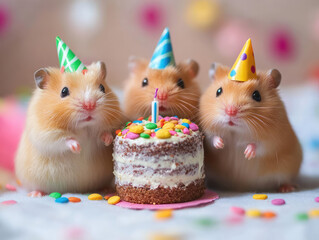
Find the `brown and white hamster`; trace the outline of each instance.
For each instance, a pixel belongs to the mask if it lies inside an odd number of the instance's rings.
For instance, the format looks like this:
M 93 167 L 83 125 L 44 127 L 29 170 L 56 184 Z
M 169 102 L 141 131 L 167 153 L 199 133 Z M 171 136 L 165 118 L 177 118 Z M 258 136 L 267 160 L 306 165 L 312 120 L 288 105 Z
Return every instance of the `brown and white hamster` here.
M 299 142 L 288 119 L 285 108 L 277 89 L 281 80 L 281 73 L 275 69 L 257 74 L 257 78 L 244 82 L 232 81 L 227 78 L 230 68 L 213 63 L 210 73 L 213 82 L 202 96 L 200 102 L 200 115 L 202 126 L 206 136 L 206 145 L 205 160 L 208 182 L 218 187 L 235 190 L 257 191 L 277 189 L 284 192 L 293 190 L 293 180 L 298 174 L 302 158 L 302 150 Z
M 103 188 L 109 185 L 113 176 L 112 155 L 112 149 L 110 145 L 112 141 L 112 133 L 121 123 L 122 116 L 117 98 L 105 82 L 106 72 L 105 63 L 99 62 L 90 65 L 86 74 L 80 72 L 62 73 L 56 68 L 39 69 L 34 75 L 37 88 L 34 92 L 28 109 L 26 126 L 16 155 L 15 164 L 16 175 L 26 189 L 49 193 L 55 191 L 63 193 L 68 192 L 87 192 Z
M 199 70 L 199 64 L 193 60 L 188 60 L 179 64 L 175 67 L 169 66 L 164 69 L 152 69 L 148 67 L 149 62 L 144 59 L 134 57 L 130 57 L 129 64 L 130 75 L 125 85 L 124 104 L 124 111 L 127 117 L 131 120 L 150 115 L 151 113 L 151 103 L 154 98 L 155 89 L 158 88 L 159 113 L 164 116 L 168 115 L 169 116 L 177 115 L 180 117 L 194 119 L 198 111 L 200 94 L 200 89 L 195 79 Z

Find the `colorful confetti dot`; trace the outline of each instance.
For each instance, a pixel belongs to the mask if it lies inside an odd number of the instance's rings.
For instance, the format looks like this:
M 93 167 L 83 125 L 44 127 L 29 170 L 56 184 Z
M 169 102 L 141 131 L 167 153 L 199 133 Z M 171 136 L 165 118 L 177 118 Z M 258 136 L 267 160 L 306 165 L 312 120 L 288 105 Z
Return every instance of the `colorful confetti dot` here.
M 233 77 L 236 75 L 236 71 L 234 69 L 230 72 L 230 76 Z
M 18 203 L 14 200 L 9 200 L 1 202 L 2 205 L 13 205 Z
M 241 56 L 241 60 L 243 60 L 243 61 L 247 59 L 247 54 L 245 53 L 244 52 Z
M 270 202 L 274 205 L 284 205 L 285 204 L 285 200 L 283 199 L 274 199 Z

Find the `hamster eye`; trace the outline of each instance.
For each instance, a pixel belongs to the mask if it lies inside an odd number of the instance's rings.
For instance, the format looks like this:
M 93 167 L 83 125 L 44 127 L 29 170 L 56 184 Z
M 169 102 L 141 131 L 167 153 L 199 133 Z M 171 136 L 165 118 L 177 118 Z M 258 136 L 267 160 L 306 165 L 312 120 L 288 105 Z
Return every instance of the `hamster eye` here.
M 178 86 L 183 89 L 185 88 L 184 83 L 185 82 L 181 79 L 178 79 L 177 86 Z
M 61 97 L 63 98 L 69 95 L 70 93 L 69 94 L 69 89 L 66 87 L 64 87 L 61 92 Z
M 259 102 L 261 101 L 261 96 L 259 92 L 260 91 L 256 91 L 252 94 L 252 98 L 256 101 Z
M 144 78 L 142 82 L 142 87 L 144 87 L 148 85 L 148 79 L 146 78 Z
M 99 88 L 103 93 L 105 93 L 105 89 L 103 85 L 101 84 L 100 83 Z
M 222 93 L 223 91 L 221 87 L 217 90 L 216 95 L 216 97 L 219 97 Z

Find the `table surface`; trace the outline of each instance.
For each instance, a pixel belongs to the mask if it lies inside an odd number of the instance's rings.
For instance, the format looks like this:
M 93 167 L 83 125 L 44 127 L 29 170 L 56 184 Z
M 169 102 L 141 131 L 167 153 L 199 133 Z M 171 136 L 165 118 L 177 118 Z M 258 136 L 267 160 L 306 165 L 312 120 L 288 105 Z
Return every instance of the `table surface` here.
M 221 198 L 212 203 L 203 206 L 173 211 L 172 218 L 165 220 L 157 220 L 154 215 L 154 211 L 125 209 L 114 205 L 110 205 L 105 201 L 89 201 L 87 195 L 75 194 L 65 194 L 64 196 L 75 196 L 81 198 L 81 203 L 56 204 L 53 198 L 47 196 L 40 198 L 33 198 L 27 197 L 27 193 L 22 189 L 12 192 L 5 191 L 0 194 L 0 202 L 7 200 L 16 200 L 17 204 L 8 206 L 0 205 L 0 239 L 140 239 L 253 239 L 319 239 L 319 217 L 301 221 L 296 218 L 297 213 L 306 213 L 312 209 L 319 209 L 319 204 L 314 199 L 319 196 L 319 90 L 310 85 L 301 87 L 288 89 L 282 89 L 281 94 L 285 103 L 292 123 L 303 146 L 304 154 L 304 161 L 302 165 L 298 191 L 290 193 L 266 193 L 269 199 L 263 200 L 254 200 L 252 197 L 254 193 L 241 193 L 217 191 Z M 241 217 L 240 218 L 230 211 L 231 206 L 238 206 L 246 209 L 258 209 L 262 211 L 273 211 L 278 215 L 272 219 Z M 286 205 L 276 206 L 271 204 L 271 199 L 281 198 L 286 201 Z M 307 118 L 307 124 L 304 123 Z

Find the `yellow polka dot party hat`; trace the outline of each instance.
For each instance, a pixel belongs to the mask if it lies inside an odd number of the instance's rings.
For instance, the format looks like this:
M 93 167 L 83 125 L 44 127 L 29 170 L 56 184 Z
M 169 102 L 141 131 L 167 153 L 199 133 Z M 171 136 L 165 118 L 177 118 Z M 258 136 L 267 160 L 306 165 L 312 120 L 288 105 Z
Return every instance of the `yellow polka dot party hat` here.
M 237 58 L 237 59 L 230 71 L 228 75 L 229 80 L 240 81 L 247 81 L 250 79 L 257 79 L 255 62 L 253 50 L 251 42 L 251 39 L 248 39 L 245 44 Z

